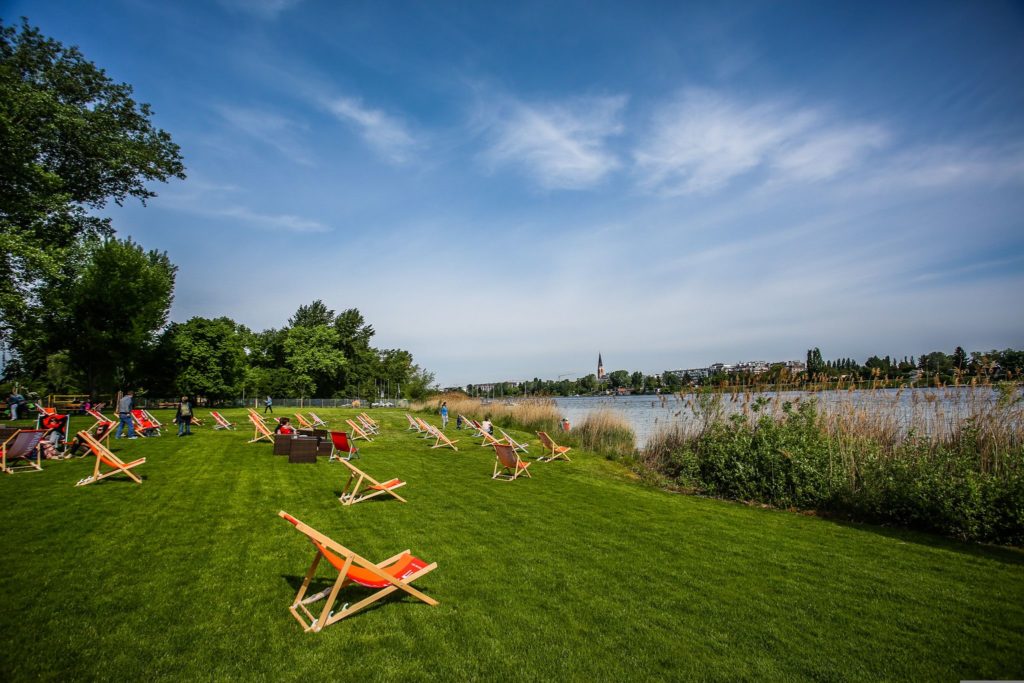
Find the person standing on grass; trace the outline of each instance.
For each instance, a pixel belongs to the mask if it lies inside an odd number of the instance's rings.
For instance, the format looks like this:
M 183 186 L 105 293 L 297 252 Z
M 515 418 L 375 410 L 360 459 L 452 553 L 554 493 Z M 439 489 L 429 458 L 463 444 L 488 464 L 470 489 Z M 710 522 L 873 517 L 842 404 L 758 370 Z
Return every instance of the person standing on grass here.
M 119 400 L 117 410 L 119 418 L 119 423 L 113 438 L 120 439 L 123 431 L 127 424 L 128 439 L 137 439 L 135 432 L 131 414 L 133 403 L 133 391 L 129 391 Z
M 442 430 L 445 430 L 447 424 L 449 420 L 449 414 L 447 404 L 444 400 L 441 405 L 440 412 L 441 419 L 442 423 Z
M 267 395 L 263 405 L 265 405 L 264 414 L 269 413 L 273 414 L 273 404 L 271 396 Z
M 180 403 L 178 404 L 176 414 L 174 420 L 178 425 L 178 436 L 191 435 L 190 429 L 192 421 L 192 406 L 188 396 L 182 396 Z

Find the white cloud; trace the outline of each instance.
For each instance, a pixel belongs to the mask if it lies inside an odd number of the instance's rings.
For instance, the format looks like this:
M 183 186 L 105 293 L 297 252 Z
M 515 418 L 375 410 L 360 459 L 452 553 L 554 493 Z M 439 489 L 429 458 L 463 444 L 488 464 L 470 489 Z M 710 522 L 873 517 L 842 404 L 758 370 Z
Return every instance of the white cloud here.
M 288 118 L 273 112 L 227 105 L 215 106 L 216 111 L 232 128 L 273 148 L 292 161 L 304 165 L 313 165 L 308 151 L 299 138 L 300 134 L 305 131 L 305 126 Z
M 636 150 L 634 157 L 642 188 L 665 194 L 707 193 L 721 189 L 736 179 L 759 170 L 767 172 L 771 182 L 818 181 L 830 179 L 858 165 L 867 154 L 884 146 L 889 136 L 883 127 L 873 124 L 830 122 L 820 110 L 797 108 L 773 102 L 748 105 L 709 91 L 691 90 L 656 112 L 650 137 Z
M 532 105 L 516 101 L 498 107 L 490 113 L 485 124 L 493 138 L 485 157 L 494 165 L 518 165 L 531 174 L 540 185 L 548 189 L 579 189 L 594 186 L 620 165 L 617 157 L 606 148 L 607 138 L 623 131 L 619 116 L 627 101 L 625 96 L 581 98 L 568 103 Z
M 325 106 L 338 118 L 348 124 L 354 125 L 366 142 L 390 161 L 397 163 L 403 163 L 409 160 L 411 154 L 416 146 L 416 142 L 404 123 L 397 118 L 382 111 L 365 106 L 359 98 L 343 97 L 336 97 L 326 101 Z
M 268 229 L 276 229 L 299 233 L 316 233 L 330 231 L 329 227 L 318 221 L 287 214 L 262 214 L 243 207 L 228 207 L 221 209 L 217 209 L 209 212 L 213 214 L 237 219 L 242 222 L 251 224 Z

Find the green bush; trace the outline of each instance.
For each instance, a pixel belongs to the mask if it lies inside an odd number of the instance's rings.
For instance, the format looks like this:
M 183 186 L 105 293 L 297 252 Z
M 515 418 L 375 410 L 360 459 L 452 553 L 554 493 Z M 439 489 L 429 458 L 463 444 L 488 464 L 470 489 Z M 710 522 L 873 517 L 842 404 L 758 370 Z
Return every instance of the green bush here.
M 1024 544 L 1024 448 L 1013 447 L 999 454 L 997 468 L 979 456 L 978 428 L 966 423 L 953 440 L 938 444 L 910 435 L 891 449 L 871 439 L 829 429 L 811 400 L 794 409 L 788 405 L 781 415 L 757 415 L 756 405 L 753 420 L 741 414 L 711 420 L 697 433 L 667 432 L 652 440 L 643 453 L 643 462 L 678 486 L 723 498 L 759 502 L 779 507 L 828 511 L 859 520 L 923 529 L 962 539 L 1020 545 Z

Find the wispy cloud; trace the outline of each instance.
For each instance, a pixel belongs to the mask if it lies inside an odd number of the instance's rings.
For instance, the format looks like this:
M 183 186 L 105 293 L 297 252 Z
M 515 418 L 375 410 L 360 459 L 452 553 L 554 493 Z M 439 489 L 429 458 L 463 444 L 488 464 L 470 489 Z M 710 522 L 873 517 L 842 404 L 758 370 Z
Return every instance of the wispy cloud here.
M 264 19 L 274 19 L 282 12 L 298 4 L 303 0 L 218 0 L 221 5 L 233 11 L 238 11 L 248 13 Z
M 409 161 L 417 143 L 405 124 L 399 118 L 380 110 L 366 106 L 361 99 L 352 97 L 335 97 L 325 101 L 326 108 L 339 119 L 348 124 L 354 126 L 366 142 L 389 161 L 400 164 Z
M 313 165 L 310 155 L 300 136 L 305 130 L 305 125 L 274 112 L 257 109 L 226 105 L 215 106 L 216 112 L 235 130 L 244 134 L 274 149 L 295 163 L 306 165 Z
M 491 110 L 485 118 L 484 125 L 491 139 L 485 158 L 495 166 L 510 165 L 524 169 L 538 184 L 547 189 L 580 189 L 594 186 L 621 165 L 618 159 L 607 147 L 608 138 L 622 132 L 621 113 L 627 101 L 625 96 L 579 98 L 568 102 L 531 104 L 511 99 Z
M 227 207 L 210 211 L 214 214 L 236 219 L 240 222 L 268 229 L 276 229 L 299 233 L 318 233 L 330 231 L 329 227 L 318 221 L 287 214 L 268 214 L 256 212 L 243 207 Z
M 668 195 L 711 192 L 723 188 L 738 178 L 757 171 L 765 172 L 771 182 L 828 180 L 858 165 L 868 153 L 886 146 L 890 134 L 880 125 L 831 121 L 821 110 L 791 106 L 776 102 L 746 104 L 711 91 L 689 90 L 675 101 L 660 108 L 654 115 L 652 129 L 646 141 L 639 146 L 634 156 L 641 185 L 649 190 Z

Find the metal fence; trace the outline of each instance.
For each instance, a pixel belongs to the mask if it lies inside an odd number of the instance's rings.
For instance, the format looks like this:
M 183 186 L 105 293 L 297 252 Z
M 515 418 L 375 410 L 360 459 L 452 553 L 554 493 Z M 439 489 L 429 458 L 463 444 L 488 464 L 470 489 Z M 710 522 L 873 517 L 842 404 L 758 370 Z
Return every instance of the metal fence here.
M 360 407 L 364 408 L 379 407 L 394 407 L 407 408 L 410 402 L 406 399 L 384 398 L 373 402 L 364 399 L 342 398 L 279 398 L 273 397 L 273 408 L 285 409 L 290 408 L 308 409 L 327 408 L 343 408 Z M 136 397 L 134 403 L 137 407 L 149 409 L 172 406 L 176 406 L 179 399 L 171 398 Z M 240 398 L 224 403 L 236 407 L 250 407 L 263 411 L 265 398 Z

